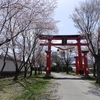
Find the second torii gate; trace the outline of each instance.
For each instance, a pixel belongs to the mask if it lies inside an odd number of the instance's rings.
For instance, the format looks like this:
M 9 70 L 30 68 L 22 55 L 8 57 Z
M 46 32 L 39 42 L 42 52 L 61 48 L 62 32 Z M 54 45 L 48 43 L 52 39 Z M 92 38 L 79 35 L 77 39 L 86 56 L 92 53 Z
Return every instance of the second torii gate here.
M 49 42 L 45 43 L 40 43 L 40 46 L 48 46 L 48 50 L 46 51 L 47 55 L 47 59 L 46 63 L 47 61 L 46 66 L 46 76 L 49 77 L 50 76 L 51 62 L 51 46 L 77 46 L 78 48 L 78 67 L 79 65 L 77 72 L 78 70 L 77 74 L 78 73 L 82 71 L 85 71 L 83 67 L 82 66 L 82 55 L 81 46 L 86 46 L 89 44 L 85 43 L 81 43 L 81 40 L 85 39 L 83 36 L 79 35 L 42 35 L 38 38 L 41 40 L 46 40 Z M 78 42 L 76 43 L 67 43 L 67 40 L 75 40 Z M 59 43 L 52 43 L 52 40 L 60 40 L 63 42 Z M 87 60 L 85 56 L 84 59 L 84 61 L 86 61 L 85 63 L 87 63 L 87 62 L 86 59 Z

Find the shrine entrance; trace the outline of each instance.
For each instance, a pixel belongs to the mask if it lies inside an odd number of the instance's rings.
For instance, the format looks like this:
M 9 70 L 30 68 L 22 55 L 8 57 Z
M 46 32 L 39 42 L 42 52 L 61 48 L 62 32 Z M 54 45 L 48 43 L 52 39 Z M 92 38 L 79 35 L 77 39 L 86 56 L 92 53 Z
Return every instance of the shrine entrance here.
M 47 55 L 46 58 L 47 56 L 46 61 L 46 76 L 49 77 L 50 76 L 51 62 L 51 46 L 77 46 L 78 52 L 78 56 L 75 56 L 76 62 L 76 74 L 83 74 L 84 73 L 87 77 L 88 75 L 88 70 L 87 55 L 88 51 L 81 51 L 81 46 L 86 46 L 89 44 L 85 43 L 81 43 L 81 40 L 85 39 L 83 36 L 79 35 L 42 35 L 38 38 L 41 40 L 47 40 L 47 42 L 46 43 L 42 43 L 41 41 L 40 46 L 48 46 L 48 50 L 46 52 Z M 78 42 L 76 43 L 67 43 L 68 40 L 75 40 Z M 52 40 L 59 40 L 62 42 L 60 43 L 52 43 Z M 83 67 L 82 60 L 84 60 L 84 65 Z M 83 57 L 82 55 L 83 52 Z

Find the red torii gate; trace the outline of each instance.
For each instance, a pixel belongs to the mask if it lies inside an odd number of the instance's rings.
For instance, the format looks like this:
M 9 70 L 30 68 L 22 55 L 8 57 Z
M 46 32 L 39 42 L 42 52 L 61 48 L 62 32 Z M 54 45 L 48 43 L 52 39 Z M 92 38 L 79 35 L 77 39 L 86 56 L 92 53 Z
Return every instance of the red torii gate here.
M 87 62 L 87 57 L 86 59 L 87 52 L 82 52 L 84 53 L 84 57 L 83 58 L 82 55 L 81 46 L 86 46 L 89 44 L 85 43 L 81 43 L 80 41 L 86 38 L 83 37 L 85 36 L 77 35 L 42 35 L 38 37 L 40 38 L 38 39 L 42 40 L 46 40 L 49 42 L 45 43 L 40 43 L 40 46 L 48 46 L 48 50 L 46 51 L 47 55 L 47 59 L 46 63 L 47 61 L 46 66 L 46 76 L 49 77 L 50 76 L 51 62 L 51 46 L 77 46 L 78 48 L 78 57 L 76 57 L 76 74 L 81 73 L 83 70 L 85 73 L 85 75 L 88 75 L 87 66 L 88 65 Z M 63 42 L 59 43 L 54 43 L 50 42 L 53 40 L 60 40 Z M 78 42 L 76 43 L 67 43 L 67 40 L 75 40 Z M 84 62 L 85 66 L 83 68 L 82 63 L 82 59 L 84 58 Z

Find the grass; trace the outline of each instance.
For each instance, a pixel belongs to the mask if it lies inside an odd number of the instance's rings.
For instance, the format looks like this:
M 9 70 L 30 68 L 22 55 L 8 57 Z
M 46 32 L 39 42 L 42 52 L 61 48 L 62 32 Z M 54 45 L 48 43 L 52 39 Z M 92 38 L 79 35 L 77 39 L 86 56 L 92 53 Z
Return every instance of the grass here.
M 69 71 L 68 75 L 72 75 L 77 76 L 77 74 L 73 72 Z M 66 72 L 62 72 L 60 73 L 67 74 Z
M 100 88 L 100 84 L 96 83 L 97 82 L 92 82 L 92 84 Z
M 50 82 L 49 81 L 48 79 L 41 78 L 45 75 L 43 73 L 42 75 L 29 77 L 25 79 L 24 80 L 21 76 L 17 81 L 13 81 L 13 78 L 10 78 L 0 79 L 0 99 L 3 100 L 40 100 L 42 99 L 37 99 L 42 95 L 45 90 L 46 85 Z
M 69 72 L 69 75 L 73 75 L 76 76 L 77 74 L 73 72 Z

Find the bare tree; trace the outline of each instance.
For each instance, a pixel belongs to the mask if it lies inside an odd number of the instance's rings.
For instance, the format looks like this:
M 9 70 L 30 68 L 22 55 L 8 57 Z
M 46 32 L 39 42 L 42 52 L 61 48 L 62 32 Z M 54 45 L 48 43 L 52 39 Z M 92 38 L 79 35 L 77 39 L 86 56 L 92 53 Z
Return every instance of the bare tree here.
M 22 13 L 21 13 L 24 7 L 25 3 L 23 1 L 23 5 L 20 4 L 19 0 L 5 0 L 0 2 L 1 4 L 0 5 L 2 5 L 0 12 L 0 35 L 4 37 L 3 38 L 0 44 L 0 46 L 6 43 L 7 42 L 11 41 L 11 39 L 12 39 L 22 32 L 27 28 L 30 23 L 30 21 L 27 21 L 26 25 L 25 25 L 20 28 L 19 27 L 19 22 L 20 24 L 19 19 L 21 19 Z M 8 34 L 13 33 L 13 35 L 11 38 L 10 35 Z
M 56 69 L 58 73 L 60 70 L 60 60 L 61 56 L 60 58 L 59 52 L 52 52 L 52 61 L 56 63 Z
M 47 2 L 43 0 L 39 1 L 41 0 L 34 0 L 33 2 L 28 0 L 22 1 L 24 0 L 1 0 L 0 3 L 0 36 L 2 36 L 2 41 L 0 42 L 0 46 L 6 43 L 7 42 L 11 41 L 11 39 L 15 37 L 19 34 L 23 32 L 29 25 L 30 23 L 33 24 L 33 26 L 38 26 L 39 30 L 40 28 L 45 29 L 41 31 L 45 33 L 48 32 L 49 32 L 51 31 L 49 30 L 53 30 L 50 32 L 56 32 L 54 31 L 58 30 L 56 28 L 56 21 L 51 17 L 53 16 L 51 16 L 54 11 L 54 10 L 56 6 L 56 0 L 52 2 Z M 12 30 L 14 29 L 14 33 L 12 37 L 9 36 L 9 32 L 13 32 Z M 3 35 L 7 32 L 5 31 L 8 31 L 6 37 Z M 9 23 L 10 21 L 11 25 L 9 27 Z M 27 23 L 25 24 L 19 24 L 21 23 Z M 31 22 L 32 20 L 32 23 Z
M 71 50 L 64 50 L 60 52 L 63 58 L 66 65 L 66 73 L 69 74 L 69 67 L 71 63 Z
M 99 35 L 96 35 L 97 32 L 95 31 L 98 29 L 100 22 L 100 1 L 98 0 L 93 1 L 95 0 L 89 0 L 91 1 L 80 2 L 80 3 L 79 7 L 76 7 L 73 14 L 72 13 L 71 17 L 75 25 L 75 27 L 79 29 L 80 34 L 84 35 L 86 38 L 88 44 L 89 42 L 89 47 L 88 45 L 89 50 L 94 57 L 96 62 L 97 60 L 97 45 L 94 41 L 98 38 L 94 38 Z M 97 78 L 97 83 L 100 83 L 100 73 L 98 73 Z M 100 67 L 99 68 L 100 70 Z
M 44 34 L 53 34 L 56 32 L 57 32 L 56 22 L 53 18 L 52 15 L 54 12 L 55 7 L 56 9 L 56 0 L 51 2 L 46 1 L 42 0 L 35 0 L 31 1 L 27 0 L 23 1 L 23 0 L 4 0 L 0 1 L 0 35 L 1 37 L 0 46 L 4 46 L 5 43 L 9 42 L 9 46 L 7 47 L 11 50 L 10 51 L 8 54 L 9 57 L 12 58 L 13 61 L 15 65 L 16 69 L 16 73 L 14 79 L 16 80 L 18 77 L 18 75 L 22 68 L 26 69 L 25 70 L 24 73 L 24 77 L 26 77 L 27 71 L 29 67 L 30 64 L 31 66 L 32 59 L 35 54 L 36 49 L 39 43 L 39 38 L 38 40 L 39 35 Z M 21 62 L 22 62 L 20 66 L 17 64 L 17 61 L 20 57 Z

